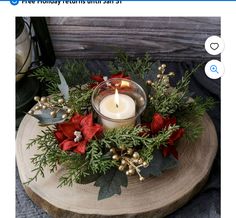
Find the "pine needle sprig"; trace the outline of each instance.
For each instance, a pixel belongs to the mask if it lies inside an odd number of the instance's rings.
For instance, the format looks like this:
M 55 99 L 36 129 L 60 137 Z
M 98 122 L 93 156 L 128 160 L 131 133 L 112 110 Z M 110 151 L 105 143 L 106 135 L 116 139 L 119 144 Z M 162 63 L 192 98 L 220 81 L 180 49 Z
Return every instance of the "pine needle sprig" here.
M 45 82 L 46 86 L 46 88 L 49 94 L 52 94 L 59 93 L 58 84 L 60 84 L 60 80 L 57 72 L 55 68 L 43 67 L 41 67 L 32 72 L 32 77 L 36 77 L 40 82 Z
M 40 176 L 44 177 L 44 173 L 43 172 L 45 167 L 48 166 L 50 167 L 50 172 L 54 172 L 57 166 L 57 162 L 54 158 L 50 158 L 56 156 L 56 152 L 61 152 L 58 148 L 58 144 L 54 136 L 53 131 L 49 128 L 45 129 L 47 130 L 42 131 L 42 135 L 39 135 L 29 143 L 27 145 L 27 149 L 31 148 L 32 146 L 37 145 L 37 147 L 38 153 L 37 153 L 31 158 L 31 162 L 33 163 L 35 167 L 32 171 L 36 174 L 25 183 L 28 184 L 32 181 L 35 180 L 37 181 L 39 175 Z
M 113 161 L 109 152 L 103 153 L 105 152 L 103 144 L 97 139 L 98 140 L 93 140 L 88 144 L 87 149 L 86 156 L 86 160 L 89 161 L 89 167 L 94 174 L 103 173 L 103 174 L 108 170 L 114 166 L 115 166 L 115 162 Z
M 153 153 L 155 149 L 159 149 L 160 145 L 166 146 L 168 140 L 173 133 L 174 132 L 179 129 L 179 126 L 175 125 L 172 126 L 169 126 L 168 128 L 161 130 L 163 131 L 158 132 L 158 135 L 154 136 L 156 137 L 148 138 L 152 140 L 148 141 L 150 143 L 144 143 L 145 147 L 144 145 L 142 149 L 141 148 L 140 154 L 143 158 L 143 159 L 149 163 L 153 158 Z
M 90 175 L 89 171 L 88 170 L 88 162 L 81 159 L 81 155 L 77 154 L 76 155 L 76 159 L 70 159 L 70 161 L 67 157 L 68 160 L 63 162 L 65 167 L 66 167 L 65 173 L 59 179 L 59 183 L 58 187 L 67 186 L 71 186 L 75 183 L 81 182 L 83 178 Z
M 137 126 L 133 128 L 129 127 L 125 127 L 117 129 L 109 130 L 104 133 L 104 137 L 97 142 L 101 146 L 109 148 L 116 147 L 119 149 L 123 149 L 125 146 L 125 149 L 130 148 L 142 149 L 140 155 L 141 153 L 142 158 L 148 162 L 152 159 L 152 154 L 154 150 L 154 149 L 158 149 L 160 145 L 165 145 L 171 134 L 179 128 L 179 126 L 175 125 L 173 125 L 159 132 L 157 136 L 153 137 L 151 137 L 147 134 L 145 134 L 146 128 L 139 126 Z
M 140 76 L 143 80 L 144 78 L 146 73 L 150 72 L 152 64 L 150 55 L 147 54 L 147 52 L 143 58 L 137 58 L 132 60 L 126 53 L 122 52 L 120 52 L 113 62 L 110 62 L 109 67 L 112 74 L 116 73 L 120 71 L 125 71 L 126 74 L 132 77 L 136 75 Z
M 193 99 L 189 100 L 186 104 L 181 107 L 176 111 L 175 115 L 178 121 L 178 124 L 185 129 L 185 132 L 184 137 L 189 141 L 193 141 L 197 139 L 201 134 L 204 129 L 203 130 L 202 123 L 202 119 L 207 110 L 209 110 L 213 108 L 215 104 L 215 101 L 211 98 L 203 99 L 202 97 L 198 96 L 193 100 Z
M 70 98 L 67 104 L 68 104 L 69 107 L 73 109 L 73 111 L 82 114 L 84 114 L 85 111 L 90 112 L 92 108 L 91 101 L 91 97 L 93 90 L 94 89 L 89 88 L 85 86 L 85 87 L 78 85 L 80 86 L 76 86 L 76 88 L 71 89 L 70 94 Z
M 152 84 L 152 87 L 150 103 L 153 108 L 155 108 L 155 111 L 159 113 L 165 117 L 166 116 L 173 114 L 180 108 L 181 108 L 186 105 L 187 102 L 189 98 L 189 92 L 188 88 L 190 83 L 191 75 L 199 69 L 202 65 L 200 64 L 190 72 L 186 71 L 186 72 L 180 81 L 179 80 L 176 86 L 177 87 L 169 87 L 164 79 L 160 79 L 156 81 Z
M 68 84 L 69 87 L 73 87 L 77 85 L 81 85 L 85 83 L 90 79 L 91 73 L 86 66 L 86 61 L 84 60 L 67 60 L 60 66 L 60 70 Z M 58 88 L 58 84 L 60 84 L 60 81 L 57 68 L 53 67 L 54 68 L 45 67 L 41 67 L 34 71 L 31 76 L 35 77 L 41 82 L 45 82 L 47 89 L 47 90 L 50 95 L 52 94 L 56 94 L 60 92 Z

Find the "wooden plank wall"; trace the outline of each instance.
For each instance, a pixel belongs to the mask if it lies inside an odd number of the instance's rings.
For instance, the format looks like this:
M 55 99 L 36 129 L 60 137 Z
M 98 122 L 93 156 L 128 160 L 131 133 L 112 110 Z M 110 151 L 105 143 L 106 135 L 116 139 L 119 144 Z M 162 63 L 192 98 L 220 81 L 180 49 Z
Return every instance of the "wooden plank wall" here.
M 220 35 L 220 17 L 48 17 L 47 21 L 52 40 L 57 58 L 77 58 L 100 59 L 106 60 L 111 59 L 116 55 L 118 49 L 122 49 L 132 56 L 140 56 L 147 52 L 155 59 L 171 61 L 198 60 L 205 60 L 213 57 L 204 50 L 204 43 L 207 38 L 212 35 Z

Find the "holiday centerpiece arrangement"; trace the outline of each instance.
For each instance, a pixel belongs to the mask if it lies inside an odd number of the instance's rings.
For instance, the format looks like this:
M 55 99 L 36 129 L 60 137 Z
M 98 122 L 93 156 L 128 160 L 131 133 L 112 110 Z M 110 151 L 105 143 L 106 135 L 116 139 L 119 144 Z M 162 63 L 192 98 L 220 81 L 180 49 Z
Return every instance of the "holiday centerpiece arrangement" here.
M 149 55 L 132 61 L 126 54 L 120 54 L 110 65 L 110 76 L 105 76 L 100 73 L 93 73 L 89 72 L 84 62 L 75 61 L 66 63 L 59 68 L 42 68 L 33 73 L 37 78 L 47 83 L 48 97 L 35 97 L 36 105 L 27 113 L 38 120 L 39 125 L 43 126 L 42 132 L 28 143 L 28 149 L 32 146 L 37 146 L 38 153 L 31 158 L 34 168 L 35 175 L 26 182 L 28 183 L 37 180 L 38 176 L 44 176 L 44 168 L 49 167 L 51 173 L 55 172 L 59 166 L 63 167 L 64 173 L 59 180 L 58 186 L 72 185 L 74 183 L 89 183 L 95 181 L 94 185 L 100 187 L 98 201 L 121 193 L 121 186 L 128 187 L 128 176 L 135 176 L 141 181 L 150 176 L 159 176 L 165 170 L 175 167 L 178 162 L 178 150 L 177 146 L 181 138 L 191 141 L 196 140 L 202 132 L 201 120 L 206 110 L 212 107 L 214 103 L 211 98 L 204 100 L 200 97 L 193 97 L 188 90 L 191 76 L 196 69 L 191 72 L 187 72 L 177 84 L 171 84 L 171 79 L 176 74 L 172 72 L 166 73 L 166 65 L 158 62 L 151 62 Z

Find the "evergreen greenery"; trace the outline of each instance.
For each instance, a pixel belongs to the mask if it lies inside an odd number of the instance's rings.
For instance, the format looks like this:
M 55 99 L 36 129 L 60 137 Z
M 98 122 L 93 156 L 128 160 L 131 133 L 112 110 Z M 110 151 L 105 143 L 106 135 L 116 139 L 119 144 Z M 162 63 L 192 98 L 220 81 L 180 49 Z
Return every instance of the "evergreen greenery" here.
M 175 87 L 170 87 L 167 81 L 168 77 L 162 71 L 162 79 L 158 79 L 148 86 L 145 81 L 142 83 L 149 97 L 148 106 L 141 121 L 150 121 L 154 113 L 158 113 L 165 117 L 177 117 L 177 125 L 170 126 L 161 130 L 155 135 L 149 135 L 149 129 L 141 126 L 129 127 L 124 127 L 105 131 L 101 137 L 91 140 L 86 147 L 86 153 L 83 155 L 68 151 L 61 150 L 55 138 L 54 133 L 55 129 L 47 127 L 42 133 L 28 143 L 27 149 L 37 145 L 38 153 L 33 156 L 31 160 L 35 167 L 33 171 L 35 174 L 27 183 L 37 179 L 40 176 L 44 177 L 44 168 L 49 166 L 50 172 L 55 172 L 59 165 L 65 169 L 64 174 L 59 180 L 59 186 L 69 185 L 70 186 L 75 182 L 81 182 L 85 178 L 92 175 L 100 175 L 107 176 L 111 171 L 115 175 L 124 176 L 114 171 L 119 164 L 119 160 L 113 160 L 110 149 L 115 148 L 121 151 L 125 149 L 132 148 L 139 152 L 140 157 L 148 163 L 153 162 L 155 152 L 159 149 L 160 145 L 167 146 L 167 142 L 171 135 L 180 128 L 185 128 L 185 138 L 191 141 L 197 139 L 202 131 L 201 120 L 206 110 L 210 109 L 214 105 L 214 101 L 210 99 L 205 100 L 199 97 L 190 100 L 188 88 L 191 76 L 200 66 L 199 66 L 190 73 L 188 71 Z M 70 88 L 69 94 L 70 98 L 65 104 L 75 112 L 82 114 L 88 113 L 92 111 L 91 102 L 91 97 L 93 90 L 89 85 L 88 79 L 91 74 L 87 68 L 85 61 L 67 61 L 62 65 L 60 69 L 66 80 Z M 120 53 L 114 62 L 110 63 L 110 73 L 116 73 L 120 71 L 124 72 L 131 77 L 139 78 L 143 81 L 150 72 L 153 72 L 153 64 L 149 55 L 147 55 L 143 58 L 138 58 L 134 60 L 124 53 Z M 56 69 L 43 67 L 34 72 L 34 76 L 40 80 L 45 82 L 49 93 L 55 96 L 60 96 L 58 85 L 60 82 Z M 102 193 L 106 196 L 110 195 L 111 193 Z M 104 187 L 100 184 L 103 188 L 107 192 L 107 187 Z M 119 186 L 114 193 L 119 192 Z M 165 166 L 169 166 L 167 162 Z M 150 118 L 146 119 L 147 115 Z
M 59 186 L 69 185 L 70 186 L 75 182 L 80 182 L 87 176 L 95 174 L 104 174 L 113 167 L 118 165 L 118 161 L 112 160 L 109 150 L 112 147 L 120 148 L 122 145 L 124 149 L 128 148 L 137 147 L 140 151 L 141 157 L 149 163 L 152 159 L 154 150 L 159 148 L 160 144 L 165 145 L 171 134 L 179 128 L 178 126 L 170 126 L 169 128 L 162 131 L 155 137 L 148 137 L 148 135 L 140 136 L 146 130 L 139 126 L 134 128 L 128 127 L 106 131 L 101 139 L 91 140 L 87 145 L 87 150 L 85 155 L 81 155 L 73 152 L 67 152 L 60 149 L 53 133 L 54 129 L 48 128 L 45 130 L 28 144 L 27 148 L 37 145 L 39 153 L 34 155 L 31 160 L 35 167 L 32 171 L 36 174 L 26 182 L 27 184 L 34 180 L 37 180 L 38 176 L 44 177 L 44 169 L 47 165 L 52 173 L 56 170 L 58 165 L 60 165 L 65 168 L 65 173 L 59 180 Z

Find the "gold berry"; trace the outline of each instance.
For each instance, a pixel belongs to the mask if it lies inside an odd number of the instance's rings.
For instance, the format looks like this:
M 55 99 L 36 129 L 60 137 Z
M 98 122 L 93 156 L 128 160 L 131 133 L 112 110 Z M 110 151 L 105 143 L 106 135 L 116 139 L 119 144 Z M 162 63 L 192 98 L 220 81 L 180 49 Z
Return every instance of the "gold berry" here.
M 40 110 L 42 108 L 38 105 L 36 105 L 34 109 L 36 110 Z
M 47 106 L 45 105 L 43 105 L 42 108 L 43 109 L 45 109 L 43 110 L 47 109 Z
M 138 152 L 134 152 L 133 154 L 133 158 L 136 159 L 140 158 L 139 157 L 139 153 Z
M 40 99 L 40 97 L 39 96 L 35 96 L 34 99 L 35 101 L 39 101 Z
M 59 104 L 63 104 L 64 103 L 64 99 L 62 98 L 57 100 L 59 101 L 58 102 Z
M 40 101 L 44 103 L 47 102 L 47 98 L 45 97 L 41 97 Z
M 51 117 L 55 118 L 57 114 L 56 111 L 51 111 L 50 113 Z
M 139 179 L 140 181 L 144 181 L 144 177 L 141 176 Z
M 117 168 L 121 171 L 125 170 L 124 169 L 124 166 L 121 165 Z
M 143 164 L 143 159 L 141 157 L 138 161 L 139 164 Z
M 143 167 L 148 167 L 149 164 L 145 161 L 142 163 Z
M 147 80 L 146 83 L 147 85 L 151 85 L 152 83 L 152 81 L 151 80 Z
M 163 69 L 167 68 L 166 67 L 166 64 L 162 64 L 161 67 Z
M 126 175 L 129 176 L 130 175 L 129 171 L 130 170 L 126 171 Z
M 171 77 L 175 76 L 175 73 L 174 72 L 170 72 L 168 75 Z
M 67 110 L 67 113 L 71 113 L 72 111 L 71 107 L 70 109 L 69 107 Z
M 62 119 L 65 119 L 69 116 L 67 114 L 63 114 L 62 117 Z
M 119 158 L 119 156 L 115 154 L 115 155 L 112 156 L 113 161 L 114 160 L 118 160 Z
M 27 113 L 31 115 L 34 114 L 34 110 L 31 110 Z
M 122 158 L 121 163 L 122 165 L 126 165 L 128 163 L 123 159 Z
M 134 163 L 138 163 L 139 162 L 138 159 L 134 159 L 136 158 L 132 159 L 133 164 Z
M 116 152 L 115 148 L 111 148 L 110 151 L 111 153 L 115 153 Z
M 133 175 L 135 173 L 135 169 L 129 169 L 129 171 L 128 171 L 130 175 Z

